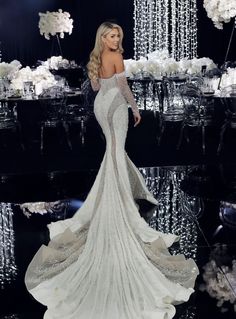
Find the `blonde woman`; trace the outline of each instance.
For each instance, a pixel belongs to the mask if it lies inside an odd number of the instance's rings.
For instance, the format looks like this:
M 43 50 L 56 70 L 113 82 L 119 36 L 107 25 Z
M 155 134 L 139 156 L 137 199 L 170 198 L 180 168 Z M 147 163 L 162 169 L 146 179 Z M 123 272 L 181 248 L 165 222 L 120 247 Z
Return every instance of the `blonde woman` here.
M 117 84 L 120 89 L 120 95 L 127 100 L 130 104 L 132 108 L 133 113 L 135 122 L 135 126 L 138 125 L 141 119 L 137 105 L 127 83 L 126 77 L 125 76 L 124 65 L 122 56 L 123 50 L 122 46 L 123 32 L 120 26 L 116 24 L 108 22 L 105 22 L 98 28 L 96 37 L 95 46 L 93 50 L 90 55 L 90 60 L 88 64 L 88 74 L 91 81 L 92 88 L 96 91 L 100 89 L 100 81 L 109 79 L 108 80 L 113 78 L 117 80 Z M 95 101 L 95 109 L 99 102 L 100 101 Z
M 126 80 L 122 56 L 122 43 L 123 33 L 121 27 L 116 24 L 105 22 L 98 28 L 95 46 L 90 56 L 88 67 L 89 76 L 94 89 L 99 91 L 96 97 L 94 108 L 95 114 L 106 138 L 106 152 L 94 184 L 84 204 L 71 219 L 57 222 L 49 225 L 51 241 L 48 246 L 42 246 L 32 261 L 26 274 L 26 284 L 29 291 L 36 299 L 48 307 L 43 319 L 168 319 L 173 318 L 175 311 L 173 304 L 187 301 L 193 291 L 193 287 L 198 271 L 197 267 L 193 260 L 186 260 L 183 255 L 171 256 L 167 249 L 178 238 L 174 235 L 161 233 L 149 227 L 140 216 L 135 199 L 144 199 L 156 205 L 156 201 L 146 187 L 142 176 L 126 154 L 124 148 L 128 124 L 128 111 L 127 102 L 131 105 L 134 116 L 135 126 L 139 124 L 141 118 L 134 99 Z

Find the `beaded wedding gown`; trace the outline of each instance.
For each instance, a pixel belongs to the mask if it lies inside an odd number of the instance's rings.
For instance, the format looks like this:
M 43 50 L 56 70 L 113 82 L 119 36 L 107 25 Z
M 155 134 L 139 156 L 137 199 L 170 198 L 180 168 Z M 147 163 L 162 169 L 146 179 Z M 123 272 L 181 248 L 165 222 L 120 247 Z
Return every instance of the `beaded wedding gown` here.
M 124 72 L 107 79 L 100 79 L 99 92 L 95 100 L 94 112 L 106 138 L 106 151 L 94 184 L 84 204 L 71 219 L 56 222 L 49 225 L 51 239 L 48 246 L 43 245 L 36 254 L 28 268 L 25 280 L 27 288 L 34 298 L 48 307 L 43 319 L 171 319 L 175 313 L 175 304 L 187 301 L 193 290 L 194 283 L 198 272 L 195 262 L 191 259 L 186 260 L 183 255 L 171 256 L 167 249 L 172 243 L 178 239 L 175 235 L 161 233 L 149 227 L 144 220 L 140 217 L 135 199 L 144 199 L 156 205 L 156 201 L 146 187 L 142 176 L 124 151 L 124 147 L 128 125 L 128 115 L 127 100 L 135 113 L 136 109 L 132 95 L 128 87 Z

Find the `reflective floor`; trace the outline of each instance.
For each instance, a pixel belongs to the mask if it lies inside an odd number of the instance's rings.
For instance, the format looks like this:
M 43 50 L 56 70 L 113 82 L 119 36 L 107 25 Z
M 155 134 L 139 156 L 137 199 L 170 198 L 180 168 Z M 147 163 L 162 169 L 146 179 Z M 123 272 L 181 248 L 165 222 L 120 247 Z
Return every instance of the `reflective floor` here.
M 180 236 L 179 242 L 171 247 L 172 254 L 184 253 L 186 257 L 191 257 L 195 259 L 200 270 L 196 285 L 196 290 L 187 303 L 177 306 L 175 319 L 220 318 L 233 319 L 236 315 L 234 311 L 236 305 L 236 165 L 214 164 L 210 165 L 200 165 L 149 167 L 140 168 L 148 186 L 158 200 L 158 207 L 150 207 L 145 202 L 139 201 L 140 213 L 152 227 L 164 232 L 173 232 Z M 64 199 L 50 206 L 50 212 L 39 213 L 35 207 L 35 212 L 24 210 L 17 204 L 16 191 L 12 196 L 6 189 L 19 189 L 17 182 L 14 178 L 6 180 L 1 192 L 2 196 L 8 196 L 16 199 L 12 204 L 1 204 L 0 228 L 0 269 L 1 299 L 0 318 L 26 318 L 33 319 L 42 318 L 45 308 L 39 304 L 29 295 L 24 286 L 24 275 L 26 268 L 32 257 L 41 244 L 48 242 L 48 234 L 46 225 L 50 222 L 69 217 L 79 208 L 87 194 L 96 176 L 97 170 L 82 170 L 48 175 L 51 192 L 48 196 L 47 201 L 58 200 L 60 196 Z M 36 180 L 35 175 L 30 174 L 25 180 L 25 186 L 30 190 L 30 176 L 32 181 Z M 25 193 L 21 192 L 18 199 L 19 202 L 26 201 L 29 194 L 27 188 Z M 37 180 L 44 181 L 45 175 L 37 175 Z M 75 199 L 71 200 L 65 199 L 69 193 Z M 45 198 L 46 191 L 36 198 Z M 71 193 L 76 189 L 76 193 Z
M 205 318 L 216 319 L 231 319 L 236 318 L 236 260 L 236 166 L 235 129 L 228 129 L 225 134 L 223 147 L 221 153 L 217 155 L 221 127 L 206 127 L 206 150 L 204 155 L 202 148 L 201 133 L 198 128 L 190 128 L 184 137 L 179 149 L 176 148 L 180 132 L 180 123 L 167 123 L 160 142 L 158 145 L 159 126 L 158 117 L 152 112 L 143 112 L 140 127 L 133 128 L 131 116 L 126 146 L 128 154 L 143 175 L 149 188 L 160 203 L 154 208 L 149 206 L 144 202 L 139 202 L 140 213 L 152 227 L 164 232 L 173 232 L 180 236 L 180 241 L 170 249 L 173 254 L 182 253 L 195 259 L 201 272 L 196 283 L 196 290 L 187 303 L 177 306 L 175 319 L 201 319 Z M 105 143 L 101 131 L 93 117 L 87 121 L 83 139 L 76 127 L 71 133 L 72 150 L 69 150 L 64 138 L 58 139 L 58 132 L 49 132 L 45 136 L 45 149 L 40 153 L 40 137 L 37 130 L 30 132 L 24 140 L 25 148 L 21 148 L 13 136 L 0 134 L 0 281 L 0 319 L 42 319 L 45 308 L 34 300 L 27 292 L 24 285 L 24 275 L 28 264 L 39 247 L 48 242 L 48 233 L 46 225 L 52 221 L 71 217 L 86 197 L 93 183 L 104 153 Z M 19 204 L 31 201 L 57 202 L 49 206 L 50 212 L 39 213 L 21 209 Z

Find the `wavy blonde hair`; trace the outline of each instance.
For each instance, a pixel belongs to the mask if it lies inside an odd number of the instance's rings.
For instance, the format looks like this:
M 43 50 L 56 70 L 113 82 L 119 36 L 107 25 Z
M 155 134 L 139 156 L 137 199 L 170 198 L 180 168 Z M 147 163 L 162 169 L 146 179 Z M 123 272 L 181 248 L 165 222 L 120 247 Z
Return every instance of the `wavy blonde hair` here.
M 99 68 L 101 67 L 101 55 L 103 51 L 104 47 L 103 40 L 102 42 L 102 37 L 106 36 L 112 29 L 118 29 L 118 30 L 120 37 L 119 45 L 117 51 L 118 52 L 123 53 L 122 41 L 123 39 L 123 31 L 121 27 L 117 24 L 110 22 L 105 22 L 101 24 L 97 30 L 94 48 L 90 54 L 90 59 L 87 65 L 89 79 L 96 80 L 98 79 Z

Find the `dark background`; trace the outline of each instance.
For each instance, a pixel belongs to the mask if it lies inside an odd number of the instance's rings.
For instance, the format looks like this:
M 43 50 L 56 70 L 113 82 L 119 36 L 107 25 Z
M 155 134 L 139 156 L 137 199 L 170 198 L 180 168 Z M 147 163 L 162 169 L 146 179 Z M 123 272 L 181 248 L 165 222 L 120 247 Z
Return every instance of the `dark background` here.
M 56 11 L 60 8 L 64 11 L 70 12 L 74 22 L 74 26 L 72 35 L 65 34 L 65 38 L 61 40 L 63 57 L 76 60 L 79 63 L 86 64 L 88 59 L 88 56 L 93 47 L 96 30 L 99 24 L 106 20 L 114 20 L 123 27 L 125 33 L 124 44 L 125 53 L 124 58 L 133 58 L 133 0 L 30 0 L 0 0 L 0 38 L 3 61 L 9 62 L 14 59 L 18 59 L 24 65 L 34 65 L 38 59 L 45 60 L 51 55 L 52 43 L 53 40 L 47 40 L 39 34 L 38 23 L 39 19 L 38 12 Z M 215 62 L 221 65 L 223 63 L 233 23 L 233 22 L 224 25 L 224 30 L 219 30 L 214 27 L 212 22 L 207 16 L 202 4 L 202 0 L 198 0 L 198 57 L 204 56 L 212 58 Z M 236 46 L 234 37 L 228 60 L 235 60 L 235 52 Z

